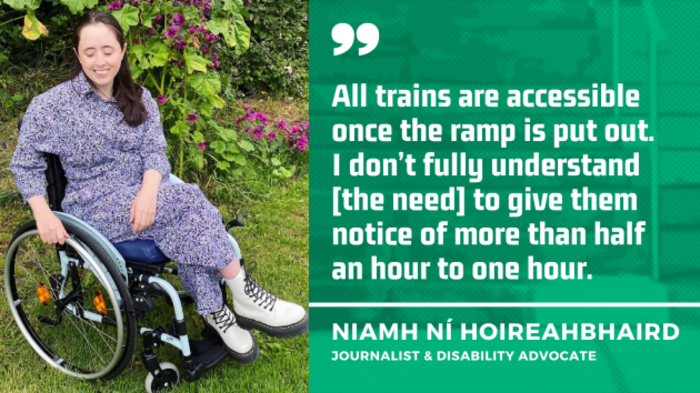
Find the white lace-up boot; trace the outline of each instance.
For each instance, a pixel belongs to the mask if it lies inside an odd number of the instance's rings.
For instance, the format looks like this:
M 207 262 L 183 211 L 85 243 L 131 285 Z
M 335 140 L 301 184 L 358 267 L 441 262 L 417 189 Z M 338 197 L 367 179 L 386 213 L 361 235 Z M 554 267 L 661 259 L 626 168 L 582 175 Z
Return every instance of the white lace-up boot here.
M 258 356 L 259 352 L 257 344 L 253 336 L 250 331 L 242 329 L 238 324 L 234 315 L 225 304 L 221 309 L 213 313 L 202 315 L 203 322 L 206 329 L 211 333 L 219 336 L 230 355 L 238 362 L 244 364 L 252 363 Z
M 239 274 L 235 279 L 225 280 L 233 295 L 233 311 L 237 318 L 238 325 L 246 329 L 256 329 L 276 337 L 288 338 L 308 332 L 308 313 L 303 307 L 277 298 L 262 288 L 248 275 L 255 269 L 255 262 L 247 269 L 242 266 Z

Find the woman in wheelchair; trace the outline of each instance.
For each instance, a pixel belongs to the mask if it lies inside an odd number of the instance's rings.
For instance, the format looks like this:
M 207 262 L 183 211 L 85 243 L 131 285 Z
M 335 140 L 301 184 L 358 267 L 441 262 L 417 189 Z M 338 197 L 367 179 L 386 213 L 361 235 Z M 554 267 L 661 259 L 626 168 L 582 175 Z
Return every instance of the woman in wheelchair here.
M 91 11 L 82 16 L 72 40 L 76 60 L 69 79 L 33 99 L 21 124 L 21 131 L 10 167 L 25 203 L 30 205 L 35 221 L 16 235 L 10 248 L 13 258 L 36 255 L 37 242 L 29 251 L 20 251 L 19 238 L 33 231 L 45 246 L 54 247 L 57 260 L 53 273 L 45 265 L 35 270 L 36 260 L 25 267 L 43 303 L 55 302 L 57 322 L 44 316 L 42 325 L 25 316 L 29 310 L 19 290 L 13 297 L 15 318 L 27 325 L 22 330 L 39 353 L 64 371 L 83 377 L 111 378 L 122 370 L 129 359 L 104 360 L 104 371 L 88 373 L 88 360 L 78 366 L 82 358 L 71 359 L 71 364 L 40 337 L 45 328 L 66 319 L 71 323 L 88 322 L 87 328 L 76 328 L 91 347 L 102 341 L 111 344 L 104 336 L 112 325 L 117 331 L 112 339 L 123 343 L 114 346 L 122 358 L 133 353 L 131 323 L 147 306 L 138 305 L 141 299 L 147 304 L 151 293 L 173 294 L 158 276 L 144 274 L 154 270 L 160 273 L 173 272 L 160 263 L 169 259 L 177 262 L 177 271 L 187 293 L 194 300 L 207 332 L 220 336 L 220 342 L 234 359 L 242 363 L 251 363 L 259 354 L 251 329 L 257 329 L 274 336 L 289 337 L 308 331 L 308 312 L 300 306 L 278 299 L 256 283 L 239 261 L 240 251 L 224 225 L 220 214 L 196 185 L 183 183 L 171 175 L 158 105 L 149 91 L 132 81 L 123 31 L 115 18 L 107 13 Z M 47 170 L 46 153 L 59 157 L 67 182 L 62 201 L 51 208 L 44 199 Z M 176 342 L 186 360 L 194 355 L 184 342 L 177 339 L 185 329 L 183 321 L 174 321 L 174 335 L 138 326 L 138 334 L 149 335 L 144 345 Z M 155 244 L 156 261 L 128 257 L 124 254 L 148 241 Z M 155 365 L 148 365 L 150 350 L 141 355 L 160 387 L 167 386 L 167 374 Z M 90 302 L 83 300 L 89 282 L 101 288 L 93 300 L 96 310 L 89 311 Z M 222 288 L 231 289 L 232 309 L 226 303 Z M 12 273 L 17 277 L 23 270 L 15 260 Z M 99 310 L 105 294 L 114 298 Z M 93 281 L 82 278 L 89 273 L 96 275 Z M 20 286 L 21 281 L 13 278 L 12 288 Z M 172 296 L 173 306 L 180 306 L 179 300 Z M 129 294 L 137 294 L 134 303 Z M 89 339 L 95 330 L 97 339 Z

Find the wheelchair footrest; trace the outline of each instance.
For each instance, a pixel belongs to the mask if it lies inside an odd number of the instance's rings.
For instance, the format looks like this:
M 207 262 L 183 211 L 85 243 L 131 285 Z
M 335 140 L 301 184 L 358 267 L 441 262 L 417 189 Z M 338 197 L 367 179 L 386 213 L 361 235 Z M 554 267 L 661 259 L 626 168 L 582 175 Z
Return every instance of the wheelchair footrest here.
M 191 371 L 185 370 L 184 377 L 188 382 L 191 382 L 198 379 L 228 356 L 227 352 L 224 348 L 217 346 L 217 342 L 206 340 L 189 340 L 190 346 L 192 353 L 192 367 Z

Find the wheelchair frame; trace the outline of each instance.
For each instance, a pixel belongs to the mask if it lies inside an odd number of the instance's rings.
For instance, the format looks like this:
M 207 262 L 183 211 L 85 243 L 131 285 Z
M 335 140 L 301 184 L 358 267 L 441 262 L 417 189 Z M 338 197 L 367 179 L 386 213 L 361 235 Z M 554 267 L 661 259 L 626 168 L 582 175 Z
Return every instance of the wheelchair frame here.
M 198 379 L 228 355 L 220 345 L 220 338 L 203 331 L 204 341 L 191 341 L 188 336 L 183 308 L 183 303 L 194 302 L 184 291 L 177 291 L 170 283 L 158 276 L 162 274 L 178 274 L 178 269 L 165 266 L 170 260 L 152 264 L 128 260 L 119 253 L 113 244 L 88 223 L 61 211 L 60 205 L 64 195 L 67 182 L 59 157 L 49 153 L 44 153 L 47 163 L 46 175 L 48 182 L 47 191 L 50 207 L 61 221 L 72 224 L 90 236 L 112 258 L 104 263 L 112 263 L 120 273 L 121 277 L 112 277 L 103 262 L 72 237 L 64 243 L 85 255 L 91 255 L 95 258 L 85 258 L 87 263 L 79 263 L 78 268 L 90 268 L 105 287 L 110 289 L 117 321 L 105 321 L 102 315 L 84 310 L 77 312 L 68 304 L 62 311 L 96 322 L 121 324 L 124 301 L 120 296 L 114 280 L 124 280 L 135 311 L 133 316 L 137 323 L 136 334 L 143 336 L 144 347 L 140 357 L 150 375 L 145 382 L 150 392 L 148 380 L 154 381 L 157 389 L 172 389 L 172 376 L 168 377 L 153 350 L 166 343 L 181 351 L 183 363 L 183 380 L 190 382 Z M 50 359 L 38 346 L 24 326 L 16 309 L 17 304 L 13 304 L 10 283 L 10 259 L 19 241 L 13 241 L 8 249 L 5 277 L 7 295 L 15 320 L 32 347 L 47 363 L 65 373 L 87 379 L 102 378 L 112 370 L 119 359 L 115 358 L 102 375 L 83 375 L 62 367 L 59 360 Z M 138 325 L 138 319 L 154 309 L 153 297 L 163 295 L 173 307 L 174 316 L 170 335 L 163 327 L 151 328 Z M 75 268 L 75 259 L 67 255 L 65 246 L 57 245 L 64 285 L 69 276 L 69 268 Z M 228 234 L 237 258 L 244 263 L 239 247 L 234 237 Z M 235 219 L 226 225 L 227 232 L 233 226 L 245 226 L 241 220 Z M 223 278 L 220 283 L 225 303 L 227 297 Z M 175 183 L 184 183 L 171 173 L 169 181 Z M 124 348 L 123 339 L 120 333 L 118 347 Z M 60 296 L 64 295 L 62 286 Z

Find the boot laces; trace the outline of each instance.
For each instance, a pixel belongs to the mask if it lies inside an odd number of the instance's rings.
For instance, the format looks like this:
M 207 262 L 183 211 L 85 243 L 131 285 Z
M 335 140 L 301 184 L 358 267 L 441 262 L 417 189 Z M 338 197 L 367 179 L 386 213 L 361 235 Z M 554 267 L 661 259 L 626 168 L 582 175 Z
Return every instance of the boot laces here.
M 262 288 L 260 286 L 250 275 L 255 269 L 258 263 L 254 261 L 245 269 L 246 274 L 244 291 L 255 303 L 268 310 L 273 311 L 277 298 Z
M 215 312 L 211 314 L 214 321 L 217 325 L 222 331 L 224 333 L 232 326 L 236 324 L 236 320 L 234 316 L 228 309 L 224 304 L 220 310 Z

